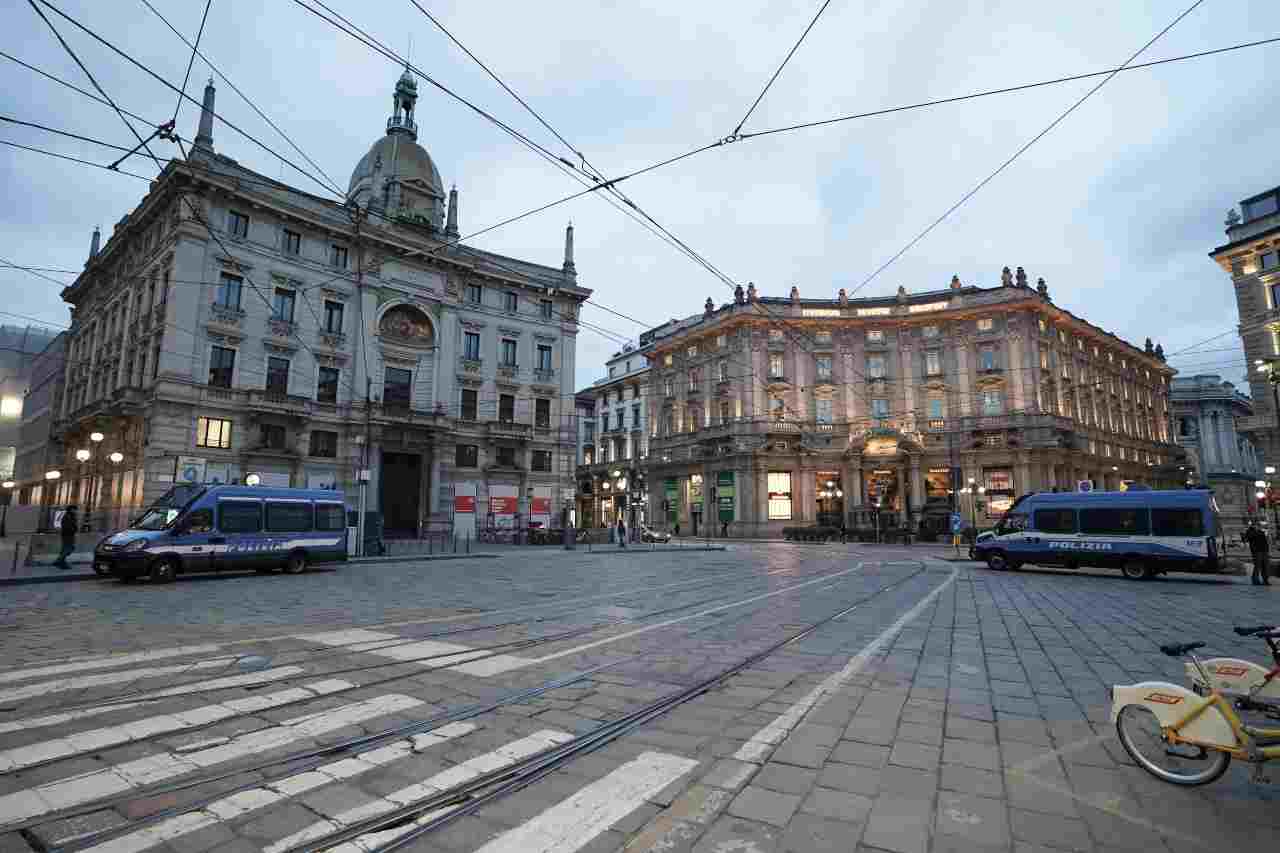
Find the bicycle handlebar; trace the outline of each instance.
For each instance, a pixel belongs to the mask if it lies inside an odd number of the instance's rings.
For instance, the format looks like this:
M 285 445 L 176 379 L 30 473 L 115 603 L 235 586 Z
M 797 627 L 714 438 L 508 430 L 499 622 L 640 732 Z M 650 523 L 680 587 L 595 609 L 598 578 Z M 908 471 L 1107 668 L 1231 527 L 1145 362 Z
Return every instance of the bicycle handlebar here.
M 1268 631 L 1274 630 L 1279 626 L 1266 626 L 1246 627 L 1236 626 L 1233 631 L 1240 636 L 1251 636 Z

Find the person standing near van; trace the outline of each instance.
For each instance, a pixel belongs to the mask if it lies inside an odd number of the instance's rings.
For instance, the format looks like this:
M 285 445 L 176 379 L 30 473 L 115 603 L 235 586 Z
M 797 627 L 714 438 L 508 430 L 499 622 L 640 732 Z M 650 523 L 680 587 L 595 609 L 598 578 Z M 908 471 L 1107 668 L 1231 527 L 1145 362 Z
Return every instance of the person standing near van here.
M 71 566 L 66 559 L 74 552 L 76 535 L 78 524 L 78 513 L 76 505 L 69 505 L 63 514 L 59 524 L 61 540 L 61 548 L 59 556 L 55 563 L 61 570 L 69 570 Z
M 1257 526 L 1256 522 L 1251 521 L 1245 533 L 1245 538 L 1250 548 L 1254 567 L 1251 582 L 1255 585 L 1269 585 L 1269 546 L 1265 533 Z
M 624 548 L 626 547 L 626 528 L 622 517 L 619 517 L 617 523 L 617 538 L 619 547 Z

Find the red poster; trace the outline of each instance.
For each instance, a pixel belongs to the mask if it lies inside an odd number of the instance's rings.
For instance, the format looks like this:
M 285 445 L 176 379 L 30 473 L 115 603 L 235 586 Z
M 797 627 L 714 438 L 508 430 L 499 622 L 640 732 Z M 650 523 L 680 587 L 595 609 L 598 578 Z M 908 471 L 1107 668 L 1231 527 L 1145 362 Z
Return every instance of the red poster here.
M 459 495 L 455 497 L 455 512 L 460 513 L 475 513 L 475 495 Z
M 514 496 L 490 496 L 490 511 L 496 515 L 514 515 L 517 511 L 517 498 Z
M 551 499 L 548 497 L 533 497 L 531 513 L 535 515 L 549 515 L 551 510 Z

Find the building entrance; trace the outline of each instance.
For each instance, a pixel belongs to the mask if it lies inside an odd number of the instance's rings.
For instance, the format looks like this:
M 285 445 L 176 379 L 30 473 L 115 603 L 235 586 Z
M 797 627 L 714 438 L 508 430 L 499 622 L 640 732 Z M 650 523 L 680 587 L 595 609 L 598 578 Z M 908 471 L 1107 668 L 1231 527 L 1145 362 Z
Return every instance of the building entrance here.
M 817 508 L 816 521 L 819 526 L 841 527 L 844 517 L 845 498 L 840 471 L 818 471 L 815 475 L 815 487 L 814 492 L 817 498 Z
M 384 452 L 382 456 L 382 465 L 380 481 L 380 504 L 383 515 L 384 538 L 416 538 L 418 534 L 421 494 L 422 458 L 419 454 Z

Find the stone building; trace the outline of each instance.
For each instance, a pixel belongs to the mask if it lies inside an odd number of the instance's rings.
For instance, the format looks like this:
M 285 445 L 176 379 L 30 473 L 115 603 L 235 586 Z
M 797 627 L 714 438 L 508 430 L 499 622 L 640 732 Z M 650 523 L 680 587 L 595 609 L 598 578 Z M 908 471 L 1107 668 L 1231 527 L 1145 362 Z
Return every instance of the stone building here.
M 55 421 L 60 414 L 65 370 L 66 332 L 61 332 L 29 361 L 29 385 L 23 400 L 21 421 L 14 473 L 15 486 L 14 504 L 21 506 L 50 506 L 58 485 L 47 477 L 52 472 L 57 472 L 54 480 L 63 476 L 59 467 L 63 461 L 62 448 L 53 437 Z
M 1263 477 L 1263 466 L 1251 440 L 1237 431 L 1237 423 L 1249 419 L 1253 413 L 1253 401 L 1216 374 L 1174 378 L 1170 384 L 1170 392 L 1174 437 L 1177 444 L 1188 451 L 1187 481 L 1209 486 L 1214 492 L 1220 508 L 1224 530 L 1229 536 L 1237 533 L 1246 525 L 1256 506 L 1256 481 Z
M 1052 303 L 1044 281 L 1030 288 L 1024 272 L 1005 269 L 1000 287 L 963 286 L 956 277 L 945 289 L 878 299 L 802 299 L 794 286 L 789 298 L 761 298 L 752 286 L 719 308 L 708 298 L 703 314 L 650 345 L 650 513 L 691 533 L 719 533 L 726 522 L 731 536 L 778 535 L 783 527 L 820 523 L 853 527 L 909 525 L 932 533 L 944 529 L 953 508 L 983 525 L 997 518 L 1017 496 L 1031 491 L 1074 488 L 1085 479 L 1100 489 L 1119 489 L 1124 482 L 1180 487 L 1168 427 L 1168 382 L 1174 372 L 1151 344 L 1138 348 Z
M 459 242 L 459 193 L 445 188 L 431 156 L 417 143 L 416 82 L 407 72 L 394 84 L 392 117 L 352 173 L 345 200 L 326 199 L 268 178 L 214 151 L 213 84 L 206 88 L 198 135 L 186 160 L 170 160 L 139 205 L 118 222 L 103 246 L 96 231 L 86 269 L 62 295 L 74 307 L 59 433 L 66 450 L 62 499 L 85 494 L 92 480 L 98 507 L 144 505 L 181 480 L 342 488 L 352 509 L 363 495 L 390 537 L 412 537 L 431 527 L 452 528 L 461 535 L 483 525 L 510 526 L 524 519 L 547 522 L 573 501 L 573 400 L 578 310 L 590 292 L 576 281 L 571 228 L 566 231 L 562 266 L 549 266 L 473 249 Z M 91 463 L 78 465 L 75 450 L 91 448 Z M 105 435 L 100 447 L 90 447 L 92 432 Z
M 20 434 L 24 413 L 24 398 L 32 386 L 34 360 L 54 341 L 59 332 L 36 326 L 20 326 L 5 324 L 0 326 L 0 481 L 17 481 L 18 475 L 16 469 L 21 440 Z M 0 495 L 0 500 L 8 500 L 4 495 Z
M 1239 331 L 1250 372 L 1248 381 L 1255 414 L 1240 421 L 1238 428 L 1253 441 L 1265 464 L 1280 465 L 1280 431 L 1277 420 L 1280 397 L 1276 387 L 1280 380 L 1280 186 L 1241 201 L 1239 213 L 1230 209 L 1225 224 L 1226 243 L 1214 249 L 1209 255 L 1231 276 L 1239 318 Z
M 643 466 L 647 455 L 649 428 L 649 365 L 646 355 L 634 345 L 626 345 L 606 362 L 606 374 L 579 394 L 591 397 L 595 441 L 589 459 L 585 458 L 577 473 L 577 495 L 582 526 L 593 527 L 615 524 L 620 517 L 630 529 L 649 523 L 647 490 Z

